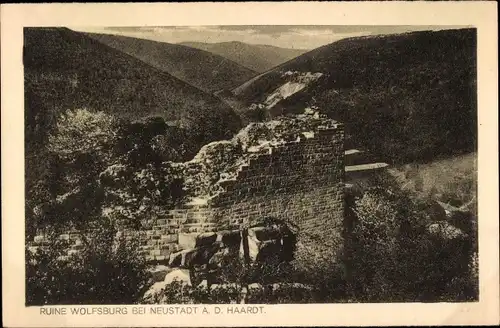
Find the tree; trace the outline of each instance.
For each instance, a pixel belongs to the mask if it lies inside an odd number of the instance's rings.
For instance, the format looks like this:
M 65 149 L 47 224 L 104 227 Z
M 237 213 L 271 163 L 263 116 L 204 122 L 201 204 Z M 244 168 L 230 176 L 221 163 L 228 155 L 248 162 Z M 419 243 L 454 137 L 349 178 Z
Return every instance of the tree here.
M 113 147 L 116 141 L 117 122 L 114 118 L 102 112 L 93 113 L 85 109 L 80 109 L 72 111 L 68 111 L 62 115 L 57 122 L 55 131 L 49 136 L 47 149 L 52 159 L 49 179 L 52 185 L 48 190 L 48 194 L 43 201 L 34 206 L 34 216 L 37 221 L 46 224 L 66 224 L 71 223 L 79 228 L 84 227 L 86 222 L 99 217 L 104 194 L 98 180 L 100 172 L 114 160 Z
M 193 142 L 200 147 L 213 141 L 229 139 L 241 128 L 241 120 L 237 114 L 228 107 L 217 110 L 200 112 L 194 109 L 190 109 L 183 112 L 180 121 L 180 127 L 186 130 L 187 134 Z
M 90 157 L 106 165 L 111 160 L 112 154 L 112 148 L 115 143 L 117 134 L 118 122 L 113 117 L 102 112 L 91 112 L 86 109 L 69 110 L 61 116 L 56 125 L 56 129 L 55 133 L 49 136 L 48 149 L 70 164 L 81 164 L 77 161 Z

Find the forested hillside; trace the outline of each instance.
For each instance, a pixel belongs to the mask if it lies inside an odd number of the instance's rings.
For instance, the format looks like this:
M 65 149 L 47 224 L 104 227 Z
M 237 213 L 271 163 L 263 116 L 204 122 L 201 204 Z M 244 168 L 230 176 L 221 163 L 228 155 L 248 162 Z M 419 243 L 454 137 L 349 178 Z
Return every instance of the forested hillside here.
M 252 111 L 264 111 L 271 116 L 287 113 L 302 112 L 306 106 L 316 106 L 325 114 L 346 123 L 347 145 L 368 149 L 392 162 L 425 161 L 438 157 L 470 152 L 476 149 L 477 120 L 476 101 L 476 29 L 459 29 L 452 30 L 415 32 L 396 35 L 373 36 L 344 39 L 311 51 L 277 67 L 243 84 L 234 90 L 230 100 L 246 117 L 263 117 L 262 113 L 255 115 Z M 313 80 L 303 80 L 308 76 L 321 76 Z
M 220 55 L 248 68 L 260 73 L 266 71 L 275 67 L 308 51 L 303 49 L 290 49 L 272 46 L 270 45 L 258 45 L 235 41 L 231 42 L 210 43 L 196 42 L 186 42 L 180 43 L 183 45 L 208 51 L 212 53 Z
M 160 70 L 168 73 L 198 88 L 211 93 L 223 89 L 231 89 L 246 81 L 257 74 L 254 70 L 244 67 L 225 57 L 206 51 L 187 46 L 117 35 L 104 34 L 86 33 L 86 35 L 102 43 L 132 56 Z
M 229 107 L 216 98 L 188 84 L 137 59 L 98 42 L 84 35 L 65 28 L 26 28 L 24 50 L 26 138 L 28 152 L 32 145 L 46 143 L 46 137 L 53 127 L 56 118 L 66 110 L 84 108 L 94 111 L 103 111 L 120 119 L 131 120 L 141 119 L 152 116 L 159 116 L 180 126 L 193 129 L 191 137 L 200 144 L 230 136 L 240 127 L 239 119 Z

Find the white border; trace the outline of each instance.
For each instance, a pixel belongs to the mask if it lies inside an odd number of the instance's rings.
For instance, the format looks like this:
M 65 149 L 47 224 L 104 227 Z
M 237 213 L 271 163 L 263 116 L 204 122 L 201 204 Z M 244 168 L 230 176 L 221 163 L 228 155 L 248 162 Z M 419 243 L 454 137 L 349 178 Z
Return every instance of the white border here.
M 389 325 L 470 325 L 499 323 L 499 281 L 498 262 L 499 252 L 498 229 L 498 158 L 497 29 L 496 2 L 367 2 L 345 3 L 312 2 L 276 3 L 190 3 L 152 4 L 72 4 L 1 5 L 2 129 L 2 249 L 3 309 L 4 325 L 11 327 L 102 326 L 254 326 Z M 232 315 L 146 316 L 142 315 L 108 316 L 40 316 L 38 308 L 24 308 L 24 194 L 23 109 L 22 26 L 147 26 L 201 25 L 470 25 L 478 28 L 478 66 L 479 140 L 478 166 L 479 170 L 479 192 L 480 301 L 476 303 L 398 304 L 266 305 L 264 315 Z

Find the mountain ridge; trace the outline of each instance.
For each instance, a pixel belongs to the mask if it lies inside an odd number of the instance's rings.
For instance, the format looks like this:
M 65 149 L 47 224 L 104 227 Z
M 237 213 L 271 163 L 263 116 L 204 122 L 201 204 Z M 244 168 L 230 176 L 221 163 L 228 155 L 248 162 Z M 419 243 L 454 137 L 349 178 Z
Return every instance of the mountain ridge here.
M 178 44 L 156 41 L 134 37 L 108 34 L 88 33 L 84 33 L 89 37 L 94 39 L 108 46 L 123 52 L 136 58 L 160 70 L 168 73 L 204 91 L 212 93 L 219 90 L 225 89 L 229 89 L 247 80 L 258 73 L 240 65 L 234 61 L 210 52 Z
M 260 73 L 264 72 L 280 64 L 308 51 L 307 49 L 295 49 L 278 47 L 270 45 L 255 44 L 251 44 L 239 41 L 229 41 L 225 42 L 210 43 L 198 42 L 182 42 L 178 44 L 200 49 L 214 53 L 229 59 L 243 66 Z

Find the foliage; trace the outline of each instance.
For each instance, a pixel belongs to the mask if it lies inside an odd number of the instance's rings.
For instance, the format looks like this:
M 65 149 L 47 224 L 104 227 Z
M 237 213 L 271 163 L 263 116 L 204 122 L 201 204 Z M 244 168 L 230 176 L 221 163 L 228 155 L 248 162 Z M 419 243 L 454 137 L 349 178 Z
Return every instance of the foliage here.
M 315 301 L 323 303 L 336 302 L 342 302 L 345 298 L 345 292 L 344 288 L 345 282 L 345 265 L 342 261 L 342 255 L 340 251 L 337 255 L 327 251 L 328 246 L 319 244 L 318 248 L 306 247 L 299 247 L 295 255 L 291 268 L 287 275 L 287 281 L 292 282 L 299 282 L 312 287 L 315 292 Z
M 26 299 L 27 305 L 76 304 L 134 304 L 149 282 L 149 274 L 143 257 L 138 252 L 138 245 L 133 241 L 129 241 L 122 237 L 115 239 L 116 229 L 111 222 L 104 220 L 89 227 L 88 231 L 82 235 L 82 249 L 76 254 L 67 255 L 68 244 L 57 238 L 58 232 L 54 230 L 49 237 L 49 244 L 44 248 L 38 248 L 34 254 L 27 250 L 26 267 L 27 284 L 26 289 Z
M 180 127 L 186 131 L 191 139 L 195 144 L 200 146 L 213 141 L 228 139 L 232 137 L 241 127 L 242 123 L 239 117 L 232 109 L 221 106 L 221 108 L 216 111 L 200 111 L 195 108 L 189 108 L 182 112 L 180 116 Z
M 218 285 L 213 285 L 209 287 L 201 285 L 197 286 L 192 286 L 175 281 L 166 286 L 152 298 L 147 300 L 145 303 L 152 304 L 232 304 L 244 302 L 248 304 L 269 304 L 304 303 L 312 303 L 317 302 L 316 292 L 299 284 L 289 283 L 263 285 L 244 285 L 236 283 L 230 283 Z
M 454 301 L 472 300 L 478 297 L 474 292 L 477 285 L 470 267 L 474 251 L 475 237 L 472 233 L 463 238 L 447 238 L 430 234 L 428 228 L 433 219 L 426 212 L 424 204 L 402 192 L 389 183 L 381 181 L 378 187 L 368 189 L 355 202 L 353 208 L 355 215 L 349 247 L 348 265 L 350 270 L 350 277 L 346 286 L 350 298 L 360 301 L 437 301 L 441 300 Z
M 447 80 L 433 87 L 431 82 L 426 82 L 427 87 L 419 90 L 401 86 L 394 86 L 389 90 L 375 87 L 368 89 L 354 87 L 340 92 L 326 91 L 316 96 L 315 105 L 325 109 L 328 116 L 346 123 L 346 142 L 355 145 L 361 145 L 377 154 L 383 154 L 390 157 L 392 162 L 401 163 L 412 161 L 427 161 L 434 158 L 438 155 L 453 155 L 473 151 L 476 147 L 474 106 L 473 99 L 468 99 L 468 92 L 459 93 L 450 88 L 456 80 Z M 441 108 L 454 107 L 455 111 L 446 111 Z M 468 86 L 463 86 L 463 90 L 473 89 Z M 365 131 L 361 135 L 358 131 Z M 463 136 L 460 138 L 450 136 Z
M 100 184 L 103 188 L 105 193 L 105 202 L 104 215 L 115 220 L 125 221 L 139 227 L 142 220 L 147 220 L 159 216 L 161 210 L 172 208 L 175 204 L 183 199 L 184 193 L 182 189 L 183 182 L 183 178 L 168 165 L 167 162 L 160 166 L 156 166 L 152 164 L 147 164 L 141 168 L 136 168 L 123 164 L 117 164 L 110 166 L 100 174 Z
M 286 304 L 309 303 L 317 303 L 322 301 L 317 290 L 297 283 L 285 282 L 286 283 L 268 285 L 263 288 L 249 288 L 248 291 L 246 302 L 250 304 Z
M 99 216 L 101 205 L 104 200 L 103 190 L 99 184 L 98 177 L 101 171 L 113 161 L 113 147 L 116 141 L 117 122 L 112 117 L 101 112 L 93 113 L 85 109 L 79 109 L 72 111 L 68 111 L 57 120 L 55 131 L 49 135 L 47 148 L 49 161 L 44 175 L 38 178 L 38 183 L 31 185 L 27 195 L 33 197 L 28 200 L 29 210 L 28 219 L 32 226 L 36 227 L 41 224 L 53 224 L 62 225 L 70 223 L 80 227 L 86 222 Z
M 242 119 L 246 122 L 263 122 L 268 119 L 270 118 L 270 116 L 265 106 L 261 104 L 252 104 L 242 112 Z
M 224 56 L 219 56 L 212 52 L 204 51 L 200 51 L 192 47 L 186 47 L 182 45 L 117 35 L 105 34 L 94 34 L 86 33 L 86 35 L 103 43 L 130 55 L 160 70 L 168 73 L 202 90 L 206 91 L 210 94 L 222 89 L 231 89 L 251 78 L 257 73 L 243 66 L 238 65 L 236 61 L 227 60 Z
M 94 161 L 98 159 L 105 162 L 110 160 L 111 150 L 116 138 L 117 122 L 113 117 L 101 112 L 93 113 L 86 109 L 79 109 L 65 112 L 59 119 L 56 125 L 56 132 L 49 137 L 48 149 L 69 163 L 73 163 L 83 157 L 92 155 Z
M 97 182 L 99 174 L 109 165 L 116 164 L 117 159 L 127 154 L 130 160 L 140 166 L 150 161 L 183 160 L 194 155 L 203 144 L 229 136 L 239 125 L 239 119 L 229 107 L 215 97 L 189 85 L 143 62 L 109 47 L 83 34 L 64 28 L 25 28 L 23 60 L 25 77 L 25 154 L 26 226 L 27 238 L 32 238 L 37 228 L 48 223 L 60 222 L 65 224 L 69 221 L 77 222 L 91 220 L 101 208 L 103 192 Z M 159 124 L 154 118 L 136 125 L 138 133 L 131 133 L 128 140 L 123 140 L 129 123 L 133 125 L 134 120 L 146 118 L 153 115 L 162 118 Z M 155 129 L 166 124 L 164 119 L 168 120 L 169 128 L 163 133 Z M 138 148 L 133 150 L 120 147 L 124 144 Z M 58 196 L 65 196 L 61 205 L 56 200 Z
M 164 142 L 162 149 L 154 148 L 153 138 L 166 135 L 167 127 L 162 118 L 150 118 L 142 122 L 131 123 L 121 122 L 102 112 L 94 113 L 82 108 L 82 110 L 68 111 L 57 121 L 56 128 L 49 138 L 47 147 L 50 160 L 47 164 L 46 175 L 39 178 L 39 182 L 30 188 L 28 202 L 28 219 L 30 231 L 47 224 L 71 225 L 79 229 L 86 229 L 86 223 L 100 218 L 102 214 L 117 220 L 128 220 L 135 224 L 142 219 L 157 213 L 160 206 L 169 208 L 182 197 L 182 179 L 171 167 L 163 162 L 176 155 L 168 146 L 168 142 Z
M 197 112 L 200 117 L 217 117 L 216 113 L 220 112 L 221 121 L 214 120 L 206 123 L 218 127 L 224 120 L 224 116 L 229 119 L 230 108 L 210 94 L 204 92 L 141 60 L 110 47 L 81 33 L 65 28 L 37 28 L 24 28 L 24 55 L 25 81 L 33 92 L 26 97 L 26 107 L 37 112 L 37 105 L 41 103 L 51 112 L 59 114 L 68 108 L 86 107 L 103 110 L 108 114 L 124 119 L 132 120 L 153 115 L 160 115 L 170 121 L 178 120 L 185 111 Z

